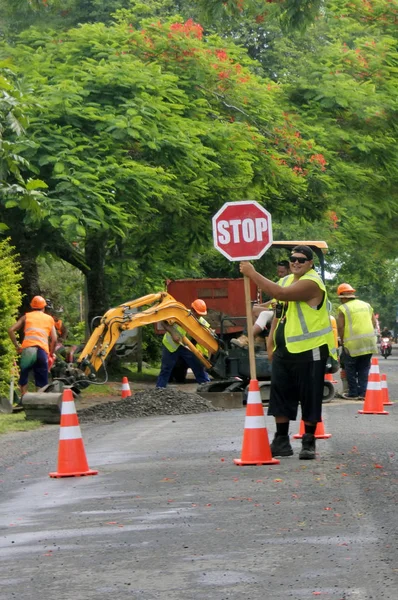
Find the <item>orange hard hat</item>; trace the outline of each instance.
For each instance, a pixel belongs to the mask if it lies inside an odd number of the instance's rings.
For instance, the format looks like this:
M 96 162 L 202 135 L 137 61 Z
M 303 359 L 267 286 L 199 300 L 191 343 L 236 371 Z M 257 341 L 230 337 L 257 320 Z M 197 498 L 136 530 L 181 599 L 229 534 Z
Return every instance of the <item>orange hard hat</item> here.
M 41 309 L 46 307 L 47 303 L 45 299 L 41 296 L 36 296 L 31 300 L 30 305 L 31 307 L 35 309 Z
M 338 296 L 345 296 L 348 294 L 354 294 L 356 290 L 349 284 L 345 283 L 343 283 L 338 286 L 337 291 Z
M 197 314 L 202 315 L 206 315 L 207 313 L 207 308 L 206 304 L 203 300 L 199 299 L 196 300 L 191 303 L 192 310 L 193 308 Z

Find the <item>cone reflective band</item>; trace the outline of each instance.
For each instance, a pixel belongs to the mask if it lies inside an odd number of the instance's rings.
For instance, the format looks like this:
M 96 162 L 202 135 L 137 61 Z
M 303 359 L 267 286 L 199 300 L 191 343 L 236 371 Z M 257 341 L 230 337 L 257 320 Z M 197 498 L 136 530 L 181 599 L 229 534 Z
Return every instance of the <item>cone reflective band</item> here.
M 280 464 L 279 460 L 273 459 L 270 447 L 267 430 L 265 424 L 265 420 L 258 380 L 250 380 L 246 409 L 245 424 L 241 459 L 234 459 L 234 463 L 240 466 L 249 465 Z
M 58 456 L 58 464 L 56 472 L 49 473 L 50 477 L 55 478 L 80 476 L 91 475 L 96 475 L 98 471 L 89 469 L 87 461 L 81 432 L 72 391 L 66 388 L 63 393 L 61 411 L 61 415 Z
M 121 396 L 122 400 L 124 398 L 131 397 L 132 395 L 128 380 L 128 378 L 127 377 L 123 377 L 122 382 L 122 391 Z
M 393 405 L 394 403 L 389 399 L 389 395 L 387 381 L 387 376 L 383 373 L 381 376 L 381 383 L 383 398 L 383 405 Z
M 359 414 L 378 414 L 389 415 L 388 411 L 384 411 L 383 406 L 383 395 L 378 363 L 378 358 L 372 358 L 371 367 L 369 372 L 367 388 L 364 403 L 363 409 L 358 411 Z
M 333 435 L 329 433 L 325 433 L 325 430 L 323 420 L 320 421 L 322 422 L 318 422 L 316 427 L 315 434 L 314 434 L 316 439 L 328 439 Z M 294 440 L 295 439 L 302 439 L 302 438 L 305 433 L 305 424 L 303 420 L 301 420 L 300 425 L 300 429 L 298 434 L 293 435 Z

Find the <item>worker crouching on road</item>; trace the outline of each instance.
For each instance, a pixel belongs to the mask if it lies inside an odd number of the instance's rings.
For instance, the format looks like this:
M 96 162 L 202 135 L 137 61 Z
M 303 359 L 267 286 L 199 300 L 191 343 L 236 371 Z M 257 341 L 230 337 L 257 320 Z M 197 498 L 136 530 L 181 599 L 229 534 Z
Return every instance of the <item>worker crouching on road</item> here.
M 162 356 L 161 369 L 157 381 L 156 388 L 165 388 L 168 383 L 175 364 L 180 357 L 184 359 L 188 366 L 193 372 L 198 384 L 210 382 L 210 378 L 203 365 L 191 351 L 183 345 L 182 338 L 186 335 L 186 331 L 178 324 L 171 325 L 163 320 L 162 325 L 166 332 L 163 338 Z M 210 324 L 203 318 L 207 313 L 207 307 L 205 302 L 200 299 L 196 299 L 191 305 L 192 312 L 201 324 L 210 329 Z M 200 350 L 205 350 L 200 347 Z
M 336 290 L 342 304 L 338 309 L 337 325 L 340 343 L 343 348 L 343 359 L 348 385 L 348 393 L 343 393 L 343 398 L 355 400 L 363 400 L 366 392 L 372 355 L 377 352 L 377 340 L 375 332 L 376 320 L 372 307 L 367 303 L 356 298 L 355 289 L 347 283 L 341 283 Z
M 9 335 L 18 353 L 21 354 L 19 385 L 22 397 L 27 391 L 29 372 L 33 370 L 36 388 L 41 388 L 48 384 L 48 357 L 54 353 L 57 337 L 53 318 L 44 312 L 46 307 L 46 300 L 40 296 L 35 296 L 30 303 L 32 311 L 28 312 L 23 316 L 12 326 L 8 330 Z M 24 336 L 22 344 L 18 343 L 15 332 L 23 328 Z
M 330 320 L 325 286 L 321 278 L 313 268 L 313 252 L 308 246 L 300 245 L 293 248 L 289 261 L 293 279 L 289 286 L 283 287 L 265 278 L 256 271 L 251 263 L 245 261 L 240 263 L 240 271 L 251 279 L 265 292 L 278 301 L 270 335 L 274 345 L 268 349 L 272 360 L 272 370 L 271 387 L 268 414 L 275 417 L 276 433 L 271 445 L 272 456 L 292 456 L 293 452 L 289 438 L 289 422 L 297 418 L 298 407 L 300 403 L 305 430 L 302 440 L 302 448 L 299 455 L 299 459 L 315 459 L 315 432 L 317 423 L 321 421 L 325 369 L 327 360 L 329 355 L 337 358 L 333 332 Z

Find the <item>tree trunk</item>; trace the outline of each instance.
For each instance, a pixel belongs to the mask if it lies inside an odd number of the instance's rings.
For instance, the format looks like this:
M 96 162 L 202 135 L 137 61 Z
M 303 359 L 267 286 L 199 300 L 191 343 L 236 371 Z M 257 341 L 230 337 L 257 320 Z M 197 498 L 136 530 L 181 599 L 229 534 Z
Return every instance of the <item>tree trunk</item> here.
M 33 296 L 37 295 L 41 295 L 39 284 L 39 277 L 37 264 L 38 250 L 34 239 L 28 239 L 23 236 L 19 235 L 17 240 L 11 233 L 11 244 L 17 249 L 18 255 L 18 260 L 20 264 L 23 277 L 20 284 L 23 297 L 20 312 L 21 315 L 30 309 L 30 302 Z
M 102 316 L 109 308 L 108 296 L 105 284 L 105 266 L 106 246 L 107 236 L 100 233 L 90 234 L 86 241 L 85 248 L 85 262 L 89 269 L 86 274 L 87 292 L 88 305 L 87 310 L 88 322 L 91 328 L 92 319 L 97 316 Z

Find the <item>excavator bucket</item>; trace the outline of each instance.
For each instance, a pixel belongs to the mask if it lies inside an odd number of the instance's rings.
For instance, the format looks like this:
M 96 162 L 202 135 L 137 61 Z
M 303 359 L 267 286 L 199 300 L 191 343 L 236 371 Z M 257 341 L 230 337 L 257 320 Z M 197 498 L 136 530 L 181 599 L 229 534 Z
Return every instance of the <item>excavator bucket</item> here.
M 60 423 L 63 388 L 62 382 L 57 381 L 42 388 L 36 392 L 24 394 L 22 402 L 26 417 L 27 420 L 38 420 L 47 424 L 58 424 Z

